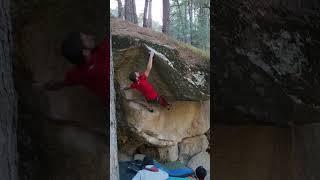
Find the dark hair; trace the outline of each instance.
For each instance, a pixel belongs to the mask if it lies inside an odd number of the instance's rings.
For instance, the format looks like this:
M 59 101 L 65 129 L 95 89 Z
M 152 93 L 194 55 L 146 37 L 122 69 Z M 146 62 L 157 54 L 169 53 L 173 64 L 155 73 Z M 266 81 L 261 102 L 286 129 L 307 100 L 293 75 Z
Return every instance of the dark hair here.
M 135 72 L 131 72 L 129 75 L 129 79 L 134 82 L 136 81 L 136 76 Z
M 84 55 L 83 57 L 82 51 L 83 47 L 81 39 L 80 32 L 69 32 L 63 41 L 62 44 L 62 54 L 70 63 L 74 64 L 79 65 L 85 62 Z
M 145 156 L 142 163 L 144 165 L 142 166 L 150 165 L 154 165 L 154 163 L 153 159 L 147 156 Z
M 197 166 L 195 173 L 196 171 L 196 176 L 200 179 L 206 178 L 204 177 L 208 174 L 207 173 L 206 169 L 201 166 L 199 166 L 198 168 Z

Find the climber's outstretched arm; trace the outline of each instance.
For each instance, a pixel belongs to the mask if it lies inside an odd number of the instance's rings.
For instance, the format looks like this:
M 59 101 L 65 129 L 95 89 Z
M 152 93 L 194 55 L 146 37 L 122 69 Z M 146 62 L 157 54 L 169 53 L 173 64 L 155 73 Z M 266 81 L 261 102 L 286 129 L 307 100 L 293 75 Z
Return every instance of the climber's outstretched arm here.
M 147 68 L 144 73 L 145 73 L 145 76 L 148 77 L 150 72 L 152 68 L 153 59 L 154 53 L 153 51 L 150 52 L 149 61 L 147 67 Z

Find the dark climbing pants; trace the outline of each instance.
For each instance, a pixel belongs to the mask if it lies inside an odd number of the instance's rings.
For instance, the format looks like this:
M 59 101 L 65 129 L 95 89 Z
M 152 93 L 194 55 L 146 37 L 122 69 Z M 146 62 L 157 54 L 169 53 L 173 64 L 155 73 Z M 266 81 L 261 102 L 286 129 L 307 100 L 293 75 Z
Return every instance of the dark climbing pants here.
M 157 95 L 157 98 L 153 100 L 148 100 L 148 103 L 159 103 L 161 106 L 166 107 L 169 105 L 167 101 L 166 101 L 164 97 L 159 95 L 158 97 Z

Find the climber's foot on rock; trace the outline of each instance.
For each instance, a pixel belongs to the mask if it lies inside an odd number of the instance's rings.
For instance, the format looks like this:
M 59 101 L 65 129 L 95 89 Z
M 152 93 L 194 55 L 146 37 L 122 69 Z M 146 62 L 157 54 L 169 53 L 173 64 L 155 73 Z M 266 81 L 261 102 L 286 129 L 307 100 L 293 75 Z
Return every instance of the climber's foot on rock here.
M 152 113 L 154 112 L 154 110 L 150 108 L 148 108 L 148 111 Z

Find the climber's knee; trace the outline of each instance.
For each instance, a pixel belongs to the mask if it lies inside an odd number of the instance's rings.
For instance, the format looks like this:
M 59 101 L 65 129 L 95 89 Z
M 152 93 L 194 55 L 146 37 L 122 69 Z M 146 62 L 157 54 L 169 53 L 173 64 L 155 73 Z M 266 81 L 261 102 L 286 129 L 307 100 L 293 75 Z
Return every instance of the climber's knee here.
M 171 105 L 165 100 L 166 99 L 162 96 L 160 96 L 158 101 L 161 106 L 166 107 L 170 109 L 170 107 L 167 107 Z

